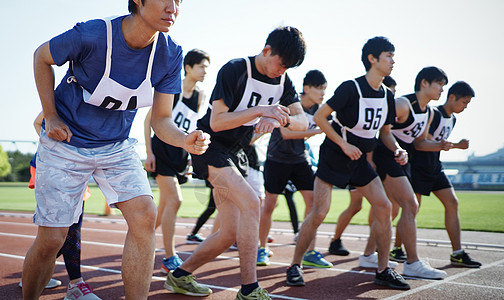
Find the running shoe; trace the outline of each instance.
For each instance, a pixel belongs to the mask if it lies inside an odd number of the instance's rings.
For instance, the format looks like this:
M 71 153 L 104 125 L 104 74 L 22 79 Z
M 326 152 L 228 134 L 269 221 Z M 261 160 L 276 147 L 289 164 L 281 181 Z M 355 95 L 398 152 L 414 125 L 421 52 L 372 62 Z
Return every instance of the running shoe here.
M 410 285 L 405 281 L 403 277 L 394 270 L 390 268 L 386 268 L 383 272 L 379 273 L 377 271 L 375 277 L 374 282 L 375 284 L 380 285 L 387 286 L 394 289 L 400 289 L 405 290 L 410 289 Z
M 461 252 L 463 253 L 457 254 L 451 254 L 450 256 L 450 260 L 452 265 L 465 267 L 474 268 L 478 268 L 482 265 L 481 263 L 470 258 L 468 254 L 464 251 Z
M 303 256 L 302 264 L 305 266 L 311 266 L 321 268 L 330 268 L 334 265 L 332 263 L 324 259 L 321 253 L 315 250 L 312 250 L 308 252 Z
M 62 285 L 62 282 L 59 280 L 51 278 L 47 284 L 46 283 L 45 289 L 51 289 Z M 21 282 L 17 285 L 21 288 L 22 288 L 22 282 L 20 281 Z
M 266 248 L 262 247 L 258 249 L 257 261 L 256 265 L 259 266 L 265 266 L 270 265 L 270 262 L 268 252 Z
M 401 246 L 397 247 L 396 247 L 390 251 L 389 258 L 392 261 L 400 262 L 402 263 L 406 261 L 407 259 L 407 257 Z
M 275 239 L 271 236 L 268 236 L 267 239 L 267 243 L 273 243 Z
M 286 271 L 287 275 L 286 277 L 286 281 L 287 285 L 294 286 L 303 286 L 306 284 L 305 283 L 302 276 L 303 272 L 300 267 L 300 266 L 296 264 L 294 265 L 289 267 Z
M 379 253 L 375 252 L 374 253 L 368 256 L 363 255 L 363 254 L 359 256 L 358 261 L 359 259 L 359 266 L 363 268 L 378 268 L 378 254 Z M 394 268 L 398 266 L 397 262 L 390 261 L 389 260 L 388 265 L 390 268 Z
M 341 239 L 336 239 L 332 241 L 331 242 L 329 248 L 329 253 L 336 255 L 343 256 L 347 256 L 351 253 L 343 246 Z
M 198 244 L 204 241 L 204 238 L 197 234 L 188 234 L 186 240 L 186 244 Z
M 412 263 L 404 263 L 404 268 L 403 273 L 405 276 L 421 278 L 428 279 L 443 279 L 447 274 L 446 272 L 441 270 L 435 269 L 430 266 L 428 262 L 420 260 Z
M 173 276 L 172 272 L 169 272 L 166 280 L 163 286 L 168 290 L 177 293 L 192 296 L 207 296 L 212 294 L 212 290 L 206 287 L 201 285 L 195 281 L 194 275 L 180 276 L 182 277 L 177 278 Z
M 269 300 L 271 299 L 268 294 L 268 292 L 260 287 L 257 287 L 253 292 L 246 296 L 242 294 L 241 289 L 238 292 L 237 297 L 236 295 L 236 300 L 251 300 L 255 299 L 262 300 Z
M 180 259 L 178 255 L 175 255 L 168 258 L 163 258 L 161 268 L 161 272 L 164 274 L 166 274 L 173 270 L 182 265 L 183 261 Z
M 101 300 L 101 298 L 100 298 L 94 294 L 92 289 L 91 289 L 87 283 L 81 281 L 81 282 L 78 283 L 73 287 L 71 289 L 69 284 L 66 295 L 64 299 L 65 300 Z
M 229 250 L 238 250 L 237 242 L 236 242 L 231 246 L 230 246 Z

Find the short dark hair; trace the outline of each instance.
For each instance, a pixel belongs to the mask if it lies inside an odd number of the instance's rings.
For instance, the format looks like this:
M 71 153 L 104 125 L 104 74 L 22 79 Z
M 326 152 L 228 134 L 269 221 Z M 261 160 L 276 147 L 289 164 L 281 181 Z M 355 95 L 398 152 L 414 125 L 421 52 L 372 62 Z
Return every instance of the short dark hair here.
M 383 80 L 383 84 L 386 86 L 390 88 L 392 86 L 396 86 L 397 84 L 395 80 L 390 76 L 385 76 Z
M 318 87 L 323 85 L 327 83 L 327 81 L 324 75 L 321 71 L 317 70 L 311 70 L 306 73 L 306 74 L 303 81 L 303 86 L 309 86 Z
M 422 69 L 417 75 L 415 81 L 415 87 L 414 85 L 415 92 L 419 91 L 421 86 L 421 81 L 425 79 L 429 84 L 430 84 L 435 81 L 440 82 L 445 81 L 445 84 L 448 84 L 448 78 L 445 72 L 441 69 L 437 67 L 433 66 L 429 66 Z
M 128 3 L 128 11 L 132 14 L 136 14 L 137 12 L 137 7 L 136 3 L 133 0 L 129 0 Z M 145 0 L 141 0 L 142 4 L 143 6 L 144 4 Z
M 371 64 L 368 58 L 369 54 L 373 55 L 377 60 L 382 52 L 395 52 L 395 48 L 393 44 L 385 37 L 381 36 L 377 36 L 368 40 L 365 44 L 362 49 L 362 54 L 361 59 L 367 72 L 371 68 Z
M 186 65 L 189 65 L 191 67 L 202 62 L 203 60 L 207 60 L 210 64 L 210 58 L 209 54 L 202 50 L 198 49 L 192 49 L 185 55 L 183 63 L 184 69 L 184 73 L 186 73 L 185 68 Z
M 270 33 L 265 44 L 270 46 L 272 50 L 271 55 L 278 55 L 282 59 L 282 63 L 285 68 L 297 67 L 297 66 L 301 65 L 304 60 L 306 52 L 306 44 L 300 31 L 294 27 L 288 26 L 283 26 L 277 28 Z
M 457 99 L 468 96 L 473 97 L 475 96 L 475 93 L 473 89 L 469 84 L 464 81 L 458 81 L 452 85 L 448 91 L 448 97 L 451 95 L 455 95 L 456 99 Z

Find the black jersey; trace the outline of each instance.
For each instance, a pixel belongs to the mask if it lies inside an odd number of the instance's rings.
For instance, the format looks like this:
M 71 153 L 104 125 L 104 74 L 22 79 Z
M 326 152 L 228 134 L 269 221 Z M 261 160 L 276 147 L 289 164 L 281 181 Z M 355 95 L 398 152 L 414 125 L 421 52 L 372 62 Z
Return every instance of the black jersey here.
M 256 106 L 260 104 L 274 104 L 278 103 L 282 105 L 287 106 L 299 100 L 293 84 L 287 74 L 276 78 L 270 78 L 259 73 L 255 65 L 255 57 L 249 57 L 246 59 L 235 59 L 230 61 L 221 68 L 217 76 L 216 83 L 210 99 L 210 105 L 213 101 L 223 99 L 230 112 L 237 111 Z M 218 132 L 214 132 L 210 127 L 211 105 L 204 117 L 198 121 L 198 128 L 210 134 L 212 141 L 215 141 L 231 149 L 250 142 L 253 134 L 253 124 L 248 124 L 232 129 Z M 250 80 L 261 83 L 263 86 L 250 91 Z M 271 91 L 281 91 L 279 95 L 271 96 Z
M 379 90 L 374 90 L 369 84 L 364 76 L 360 76 L 354 80 L 345 81 L 335 90 L 334 95 L 326 102 L 335 112 L 335 117 L 338 122 L 332 122 L 332 126 L 338 134 L 342 135 L 342 126 L 349 128 L 354 128 L 359 122 L 363 120 L 367 122 L 362 124 L 360 130 L 378 130 L 384 125 L 392 123 L 396 117 L 394 95 L 390 90 L 382 85 Z M 376 137 L 367 138 L 363 138 L 347 130 L 346 136 L 347 142 L 357 147 L 364 153 L 372 151 L 376 144 Z M 368 100 L 376 99 L 376 101 L 381 101 L 385 98 L 387 102 L 383 102 L 387 107 L 382 110 L 363 107 L 365 103 L 361 101 L 361 98 Z M 324 143 L 331 147 L 339 149 L 341 148 L 326 137 Z M 382 111 L 386 111 L 386 114 L 381 115 Z M 360 91 L 357 88 L 356 84 L 358 84 Z
M 305 145 L 305 139 L 283 139 L 280 129 L 275 128 L 272 133 L 269 142 L 267 152 L 267 159 L 270 160 L 281 163 L 290 164 L 296 164 L 306 162 L 311 163 Z M 308 129 L 314 129 L 318 127 L 313 120 L 313 116 L 320 106 L 316 104 L 308 109 L 302 108 L 309 121 Z
M 439 141 L 448 139 L 456 123 L 456 118 L 454 114 L 450 116 L 447 114 L 443 106 L 438 106 L 433 109 L 433 119 L 429 129 L 429 133 L 432 137 L 433 140 Z M 440 160 L 440 151 L 419 151 L 417 150 L 411 162 L 413 168 L 421 172 L 429 174 L 438 174 L 442 169 L 442 164 Z
M 402 123 L 393 122 L 391 131 L 402 148 L 408 152 L 410 158 L 413 156 L 415 149 L 413 145 L 414 140 L 424 132 L 427 126 L 431 111 L 430 106 L 427 106 L 425 110 L 422 110 L 419 104 L 415 93 L 407 95 L 400 97 L 406 99 L 409 106 L 409 114 L 407 120 Z

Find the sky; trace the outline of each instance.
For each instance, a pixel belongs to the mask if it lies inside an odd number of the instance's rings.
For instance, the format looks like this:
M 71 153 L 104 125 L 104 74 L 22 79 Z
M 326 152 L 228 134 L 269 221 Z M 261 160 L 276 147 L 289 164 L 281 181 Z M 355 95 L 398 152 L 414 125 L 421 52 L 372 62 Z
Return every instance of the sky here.
M 504 69 L 503 51 L 504 47 L 504 1 L 498 0 L 469 1 L 465 0 L 428 0 L 420 1 L 398 0 L 381 1 L 369 0 L 344 1 L 324 0 L 303 1 L 299 0 L 184 0 L 177 21 L 169 34 L 184 48 L 184 53 L 196 47 L 210 53 L 211 62 L 206 79 L 200 86 L 209 95 L 213 87 L 218 70 L 230 59 L 255 55 L 262 50 L 267 36 L 276 26 L 287 25 L 297 27 L 303 34 L 307 44 L 307 53 L 302 66 L 287 71 L 298 91 L 301 92 L 304 75 L 311 69 L 320 69 L 328 80 L 326 101 L 343 81 L 363 75 L 365 71 L 360 59 L 362 47 L 367 40 L 375 36 L 387 36 L 395 46 L 395 65 L 391 76 L 398 82 L 396 96 L 412 93 L 416 74 L 425 66 L 438 66 L 447 73 L 449 81 L 439 101 L 430 103 L 436 105 L 444 104 L 449 86 L 458 80 L 464 80 L 472 86 L 476 94 L 466 111 L 457 116 L 457 124 L 449 140 L 456 142 L 463 138 L 471 140 L 469 149 L 443 152 L 441 158 L 447 161 L 463 161 L 473 154 L 479 156 L 490 154 L 504 146 L 503 126 L 500 112 L 504 111 L 504 99 L 500 96 L 501 74 Z M 33 77 L 33 53 L 38 46 L 53 37 L 71 28 L 79 21 L 128 14 L 126 0 L 46 0 L 25 0 L 4 2 L 0 28 L 2 32 L 0 86 L 2 92 L 0 116 L 0 140 L 37 141 L 37 136 L 32 125 L 41 108 Z M 143 121 L 148 109 L 140 109 L 129 135 L 143 143 Z M 20 150 L 35 152 L 35 145 L 19 143 L 13 146 Z M 56 82 L 60 81 L 66 71 L 65 67 L 55 67 Z M 0 143 L 7 150 L 13 150 L 10 143 Z M 310 143 L 317 144 L 323 139 L 318 136 Z M 145 158 L 140 144 L 136 151 Z

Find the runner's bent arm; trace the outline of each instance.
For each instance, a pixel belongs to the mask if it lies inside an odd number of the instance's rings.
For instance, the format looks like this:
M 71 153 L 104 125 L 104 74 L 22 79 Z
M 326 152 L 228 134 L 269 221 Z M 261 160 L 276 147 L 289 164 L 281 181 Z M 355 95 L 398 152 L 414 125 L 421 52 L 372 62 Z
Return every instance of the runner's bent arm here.
M 55 63 L 50 52 L 49 42 L 46 42 L 38 47 L 34 54 L 34 71 L 36 86 L 42 105 L 45 122 L 45 129 L 49 137 L 59 141 L 67 140 L 68 143 L 73 135 L 69 128 L 59 117 L 56 109 L 54 91 L 55 79 L 54 72 L 52 67 Z
M 289 109 L 281 105 L 262 105 L 249 108 L 245 110 L 236 112 L 229 112 L 229 107 L 225 104 L 223 99 L 221 99 L 212 101 L 212 108 L 210 120 L 210 125 L 213 131 L 217 132 L 237 128 L 258 117 L 267 117 L 272 118 L 279 122 L 282 127 L 289 122 Z
M 391 129 L 392 125 L 388 124 L 383 126 L 380 130 L 380 134 L 379 135 L 381 140 L 386 147 L 393 152 L 394 152 L 396 162 L 401 165 L 403 165 L 407 164 L 408 160 L 408 155 L 406 150 L 402 149 L 393 135 L 391 131 Z
M 174 96 L 173 94 L 167 94 L 154 91 L 154 99 L 152 108 L 151 125 L 157 137 L 158 137 L 164 142 L 177 147 L 183 148 L 190 153 L 199 155 L 204 153 L 208 147 L 210 140 L 210 136 L 200 130 L 196 130 L 187 135 L 176 126 L 171 116 L 173 104 Z
M 144 123 L 144 135 L 146 150 L 147 157 L 144 163 L 146 171 L 153 172 L 155 171 L 155 157 L 152 150 L 151 125 L 152 107 L 151 107 L 148 112 L 145 118 Z
M 346 142 L 333 128 L 329 122 L 328 118 L 334 110 L 325 102 L 314 115 L 314 121 L 326 135 L 332 141 L 337 144 L 350 159 L 355 160 L 359 159 L 361 157 L 362 153 L 359 148 L 351 144 Z

